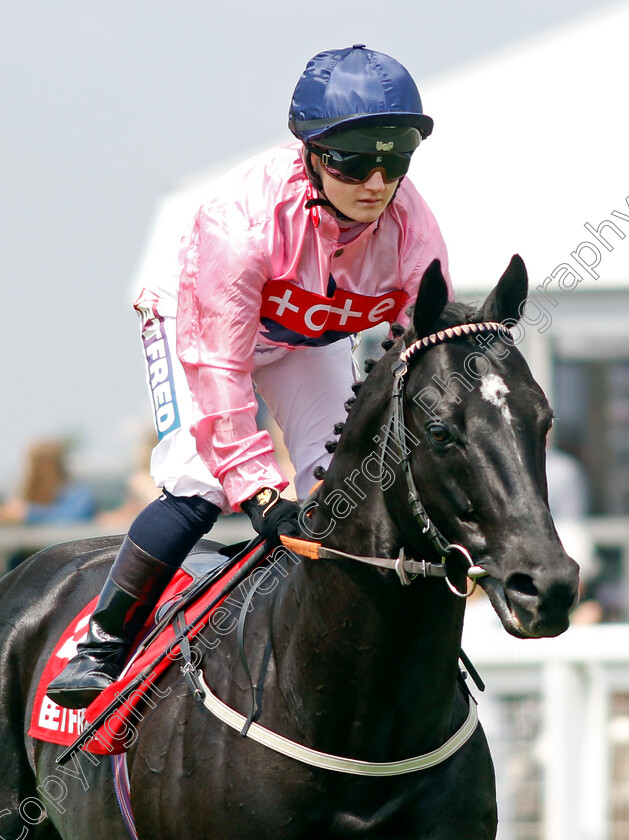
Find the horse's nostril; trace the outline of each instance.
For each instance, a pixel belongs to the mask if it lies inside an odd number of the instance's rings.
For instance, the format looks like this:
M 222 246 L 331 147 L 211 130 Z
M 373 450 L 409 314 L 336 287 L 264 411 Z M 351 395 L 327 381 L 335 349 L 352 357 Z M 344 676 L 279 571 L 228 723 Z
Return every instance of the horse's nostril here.
M 516 592 L 522 595 L 526 596 L 539 597 L 539 592 L 532 579 L 529 575 L 522 573 L 515 573 L 509 578 L 508 587 L 511 592 Z

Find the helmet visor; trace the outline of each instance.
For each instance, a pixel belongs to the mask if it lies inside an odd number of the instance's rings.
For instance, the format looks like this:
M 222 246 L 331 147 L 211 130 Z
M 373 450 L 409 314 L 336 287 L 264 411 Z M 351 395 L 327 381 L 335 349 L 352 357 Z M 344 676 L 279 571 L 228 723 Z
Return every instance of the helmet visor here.
M 318 156 L 325 171 L 333 178 L 344 183 L 355 184 L 366 182 L 375 170 L 382 171 L 384 183 L 392 183 L 407 174 L 410 164 L 412 152 L 377 154 L 367 154 L 348 152 L 332 149 L 324 149 L 310 144 L 309 150 Z
M 411 127 L 389 126 L 376 125 L 378 126 L 361 126 L 345 128 L 344 130 L 330 131 L 324 135 L 310 141 L 325 148 L 349 152 L 372 154 L 379 152 L 412 152 L 419 146 L 422 139 L 420 132 L 415 128 Z

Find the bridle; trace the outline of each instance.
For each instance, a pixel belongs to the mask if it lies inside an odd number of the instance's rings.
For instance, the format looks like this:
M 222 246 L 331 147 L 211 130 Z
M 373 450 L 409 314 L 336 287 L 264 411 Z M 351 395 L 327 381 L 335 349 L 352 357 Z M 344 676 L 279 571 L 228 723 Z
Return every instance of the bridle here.
M 439 561 L 417 560 L 407 557 L 405 546 L 401 547 L 397 558 L 358 555 L 332 548 L 304 539 L 281 535 L 280 540 L 285 547 L 299 555 L 315 559 L 345 559 L 395 571 L 403 585 L 409 585 L 414 577 L 442 577 L 453 594 L 461 598 L 468 598 L 474 593 L 479 578 L 486 576 L 488 572 L 481 566 L 475 563 L 467 547 L 448 541 L 431 520 L 423 504 L 413 476 L 410 457 L 411 451 L 407 444 L 408 437 L 404 414 L 405 379 L 411 362 L 423 351 L 458 338 L 479 334 L 511 335 L 509 331 L 502 323 L 490 321 L 464 324 L 446 328 L 415 341 L 399 354 L 392 365 L 393 381 L 389 415 L 385 430 L 379 462 L 379 480 L 381 490 L 385 496 L 385 457 L 390 450 L 389 445 L 393 440 L 400 451 L 394 457 L 405 475 L 408 492 L 408 500 L 414 519 L 439 556 Z M 447 572 L 447 559 L 454 552 L 458 552 L 467 563 L 466 575 L 473 582 L 470 591 L 461 592 L 449 579 Z M 309 511 L 319 505 L 315 497 L 304 502 L 300 522 L 304 531 L 310 533 L 307 523 Z
M 474 562 L 468 550 L 463 546 L 449 542 L 431 520 L 422 502 L 413 476 L 411 464 L 411 451 L 407 444 L 408 435 L 404 414 L 404 404 L 405 384 L 410 362 L 428 349 L 464 336 L 489 333 L 510 335 L 509 330 L 499 322 L 467 323 L 450 327 L 424 337 L 414 342 L 399 354 L 392 367 L 394 381 L 391 399 L 391 407 L 382 446 L 379 464 L 381 488 L 384 494 L 385 460 L 390 442 L 394 441 L 398 449 L 400 466 L 405 476 L 408 490 L 408 501 L 414 518 L 421 530 L 422 535 L 426 536 L 442 559 L 439 564 L 430 564 L 444 571 L 438 576 L 443 576 L 450 590 L 459 597 L 467 598 L 474 592 L 479 578 L 487 575 L 487 571 Z M 470 592 L 460 592 L 449 579 L 446 570 L 446 563 L 449 555 L 455 551 L 462 555 L 468 564 L 467 575 L 473 582 Z

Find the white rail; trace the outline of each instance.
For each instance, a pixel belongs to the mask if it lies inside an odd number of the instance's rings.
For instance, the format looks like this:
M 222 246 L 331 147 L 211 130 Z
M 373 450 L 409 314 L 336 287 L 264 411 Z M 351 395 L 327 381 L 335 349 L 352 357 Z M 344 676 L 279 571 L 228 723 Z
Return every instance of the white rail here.
M 624 840 L 629 837 L 629 625 L 599 625 L 575 627 L 556 639 L 516 640 L 496 625 L 484 603 L 471 608 L 464 635 L 464 648 L 487 683 L 486 696 L 479 696 L 479 713 L 494 754 L 500 805 L 503 813 L 499 840 Z

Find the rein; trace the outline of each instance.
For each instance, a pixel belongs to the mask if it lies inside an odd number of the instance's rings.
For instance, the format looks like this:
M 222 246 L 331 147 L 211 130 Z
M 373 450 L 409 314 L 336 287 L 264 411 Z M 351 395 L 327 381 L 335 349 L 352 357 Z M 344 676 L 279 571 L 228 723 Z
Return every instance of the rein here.
M 251 691 L 250 711 L 247 716 L 241 714 L 219 699 L 208 686 L 202 670 L 193 663 L 192 650 L 187 638 L 180 640 L 180 648 L 184 661 L 180 669 L 184 675 L 195 700 L 221 721 L 239 733 L 283 755 L 313 767 L 348 774 L 375 777 L 395 776 L 425 770 L 444 762 L 453 755 L 472 737 L 478 725 L 478 716 L 476 702 L 465 684 L 465 673 L 460 671 L 460 684 L 466 694 L 468 705 L 468 714 L 461 726 L 439 747 L 427 753 L 401 760 L 389 762 L 371 762 L 322 752 L 298 743 L 262 726 L 254 721 L 257 712 L 256 691 L 248 665 L 244 649 L 244 634 L 246 617 L 253 597 L 266 578 L 263 574 L 252 586 L 241 607 L 238 625 L 238 645 L 242 663 Z M 389 558 L 368 558 L 351 555 L 319 547 L 322 552 L 317 555 L 323 559 L 329 551 L 331 556 L 352 557 L 363 562 L 378 561 L 397 563 Z M 484 686 L 469 659 L 460 650 L 460 658 L 481 691 Z M 282 542 L 288 547 L 287 542 L 308 542 L 282 536 Z M 186 635 L 176 623 L 174 632 Z
M 419 561 L 406 558 L 404 548 L 401 548 L 397 558 L 358 555 L 323 546 L 319 543 L 299 538 L 280 535 L 280 540 L 285 547 L 296 554 L 312 559 L 348 559 L 381 568 L 393 570 L 397 573 L 402 585 L 409 585 L 411 581 L 410 575 L 428 577 L 447 577 L 447 572 L 444 563 L 434 563 L 423 559 Z

